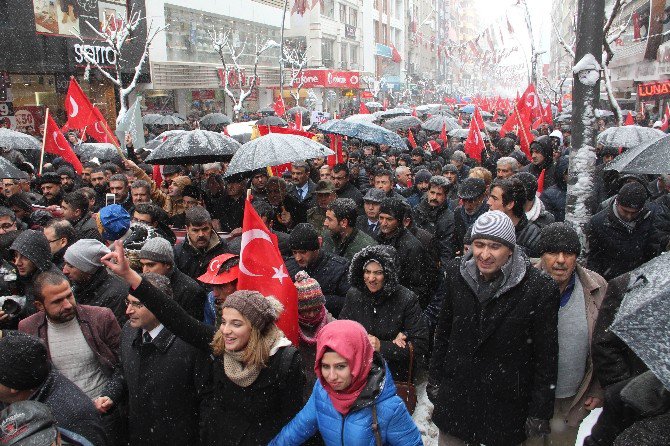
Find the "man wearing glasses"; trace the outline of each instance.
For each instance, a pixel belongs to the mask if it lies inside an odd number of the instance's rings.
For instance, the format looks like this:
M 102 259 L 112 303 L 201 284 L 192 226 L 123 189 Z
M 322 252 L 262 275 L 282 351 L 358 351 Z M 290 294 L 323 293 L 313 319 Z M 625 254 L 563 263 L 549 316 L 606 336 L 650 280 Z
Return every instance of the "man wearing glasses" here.
M 17 225 L 17 221 L 15 213 L 10 209 L 4 206 L 0 206 L 0 234 L 5 234 L 14 231 L 18 229 Z

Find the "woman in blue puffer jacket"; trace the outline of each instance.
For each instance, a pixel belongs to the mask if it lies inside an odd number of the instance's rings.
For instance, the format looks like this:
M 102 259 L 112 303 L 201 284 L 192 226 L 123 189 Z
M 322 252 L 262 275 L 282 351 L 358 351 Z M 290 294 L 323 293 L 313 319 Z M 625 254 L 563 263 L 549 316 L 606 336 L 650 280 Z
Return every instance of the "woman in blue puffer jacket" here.
M 408 412 L 403 401 L 397 396 L 394 382 L 382 356 L 373 349 L 363 326 L 356 322 L 347 320 L 338 320 L 325 325 L 318 333 L 315 369 L 318 379 L 306 405 L 269 445 L 272 446 L 301 445 L 318 431 L 328 446 L 373 446 L 378 445 L 393 446 L 397 445 L 408 446 L 423 445 L 421 435 Z M 373 408 L 376 413 L 378 427 L 377 432 L 373 431 Z M 376 439 L 377 433 L 381 442 Z

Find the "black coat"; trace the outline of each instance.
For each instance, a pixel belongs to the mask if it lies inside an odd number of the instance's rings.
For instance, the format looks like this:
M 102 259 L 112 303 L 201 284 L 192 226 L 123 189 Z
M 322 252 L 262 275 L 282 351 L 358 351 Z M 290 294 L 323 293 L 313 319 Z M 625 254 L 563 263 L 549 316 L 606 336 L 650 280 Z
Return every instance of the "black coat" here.
M 653 213 L 644 207 L 634 229 L 630 230 L 614 214 L 613 206 L 609 206 L 591 218 L 586 230 L 590 251 L 588 258 L 587 268 L 602 275 L 606 280 L 610 280 L 641 265 L 658 254 L 658 243 L 655 229 L 653 225 Z
M 433 234 L 437 243 L 439 259 L 442 264 L 445 264 L 455 256 L 455 249 L 453 244 L 454 226 L 455 228 L 454 216 L 454 212 L 448 208 L 448 201 L 438 208 L 432 208 L 425 197 L 414 210 L 414 223 L 418 226 Z
M 203 396 L 203 403 L 201 407 L 201 432 L 204 445 L 229 446 L 251 446 L 266 445 L 301 409 L 303 402 L 302 395 L 305 378 L 302 361 L 298 350 L 291 346 L 282 348 L 269 358 L 267 366 L 262 370 L 254 383 L 246 388 L 238 386 L 226 376 L 220 359 L 215 359 L 211 366 L 211 380 Z M 210 344 L 217 328 L 202 323 L 188 316 L 175 301 L 162 294 L 147 282 L 143 281 L 133 292 L 133 295 L 142 301 L 169 330 L 186 342 L 205 353 L 211 354 Z
M 485 201 L 473 215 L 468 215 L 462 206 L 457 207 L 454 211 L 454 220 L 453 243 L 456 252 L 462 254 L 464 245 L 464 239 L 471 227 L 477 219 L 480 216 L 489 210 L 488 204 Z
M 556 222 L 561 222 L 565 220 L 565 207 L 567 194 L 567 190 L 563 190 L 557 185 L 553 185 L 542 193 L 540 197 L 545 206 L 546 211 L 550 212 L 554 217 Z
M 525 214 L 515 227 L 516 239 L 516 244 L 522 248 L 529 257 L 540 257 L 539 246 L 541 235 L 541 231 L 540 227 L 537 223 L 528 221 Z
M 178 338 L 165 327 L 150 344 L 144 344 L 142 338 L 142 330 L 131 327 L 129 323 L 122 329 L 120 348 L 120 364 L 106 388 L 106 395 L 116 402 L 121 400 L 126 390 L 128 394 L 128 416 L 130 445 L 135 446 L 154 444 L 169 445 L 199 445 L 199 408 L 201 396 L 204 386 L 203 378 L 208 375 L 207 370 L 209 366 L 207 355 Z
M 114 314 L 120 326 L 124 325 L 127 319 L 125 312 L 126 308 L 125 301 L 129 293 L 129 287 L 127 283 L 115 275 L 108 272 L 106 268 L 100 267 L 86 284 L 73 284 L 73 293 L 78 304 L 105 307 L 110 308 Z
M 204 307 L 207 296 L 207 291 L 197 282 L 176 268 L 173 269 L 167 278 L 169 278 L 174 298 L 189 315 L 199 320 L 203 320 L 204 314 Z
M 73 226 L 75 230 L 77 240 L 82 239 L 94 239 L 103 242 L 103 239 L 97 227 L 97 225 L 90 212 L 80 218 L 77 222 L 73 223 Z
M 646 364 L 630 349 L 626 343 L 608 329 L 613 322 L 631 279 L 629 272 L 618 277 L 609 281 L 606 293 L 594 327 L 592 345 L 592 354 L 594 366 L 594 372 L 602 387 L 607 387 L 634 377 L 647 370 Z
M 660 197 L 654 202 L 656 209 L 654 219 L 654 228 L 657 234 L 660 251 L 667 251 L 670 243 L 670 195 L 666 194 Z
M 435 335 L 435 341 L 429 374 L 430 382 L 439 385 L 432 419 L 439 429 L 466 442 L 494 446 L 505 446 L 522 443 L 525 439 L 524 424 L 527 417 L 549 420 L 553 413 L 558 354 L 557 319 L 560 298 L 558 287 L 551 277 L 531 266 L 520 250 L 516 249 L 511 259 L 514 263 L 508 279 L 498 291 L 498 295 L 482 303 L 464 276 L 470 273 L 461 270 L 461 265 L 473 256 L 469 252 L 463 259 L 451 261 L 446 270 L 446 292 Z
M 304 268 L 300 267 L 293 257 L 286 260 L 286 267 L 292 279 L 295 279 L 295 275 L 301 270 L 305 270 L 312 278 L 318 282 L 326 299 L 326 307 L 333 316 L 337 318 L 344 304 L 345 297 L 350 287 L 348 278 L 349 262 L 347 259 L 325 252 L 322 249 L 319 256 L 313 263 Z
M 215 200 L 212 204 L 212 218 L 219 219 L 221 230 L 228 233 L 237 228 L 241 228 L 243 219 L 244 210 L 245 196 L 243 195 L 237 199 L 234 199 L 226 194 L 219 199 Z
M 355 186 L 348 182 L 341 189 L 337 191 L 337 198 L 348 198 L 352 199 L 356 203 L 359 208 L 363 208 L 363 196 L 359 190 Z
M 376 223 L 374 231 L 371 231 L 368 221 L 367 215 L 363 214 L 358 216 L 356 222 L 356 228 L 364 232 L 372 237 L 376 239 L 380 231 L 379 222 Z
M 308 178 L 308 190 L 306 195 L 304 199 L 300 199 L 297 191 L 297 187 L 292 183 L 288 186 L 288 194 L 294 197 L 297 201 L 301 202 L 306 209 L 310 209 L 317 205 L 316 198 L 316 193 L 317 185 L 315 182 Z
M 196 279 L 206 271 L 210 261 L 215 257 L 225 253 L 229 252 L 226 242 L 221 239 L 216 233 L 212 233 L 212 238 L 213 242 L 204 252 L 193 247 L 190 242 L 188 236 L 185 237 L 183 242 L 174 248 L 175 266 L 181 271 L 191 278 Z

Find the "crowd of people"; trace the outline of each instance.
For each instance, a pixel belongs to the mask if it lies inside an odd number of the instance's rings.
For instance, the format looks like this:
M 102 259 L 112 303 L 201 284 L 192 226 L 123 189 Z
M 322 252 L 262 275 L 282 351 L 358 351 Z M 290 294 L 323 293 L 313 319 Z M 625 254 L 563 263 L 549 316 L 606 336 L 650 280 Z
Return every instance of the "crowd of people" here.
M 631 280 L 631 271 L 666 251 L 670 243 L 670 176 L 613 175 L 599 166 L 587 231 L 588 257 L 582 262 L 583 240 L 565 220 L 570 134 L 542 125 L 530 147 L 530 159 L 520 149 L 516 135 L 491 133 L 479 163 L 465 155 L 462 140 L 441 141 L 438 135 L 415 128 L 404 150 L 346 139 L 341 162 L 329 165 L 324 158 L 296 161 L 282 176 L 270 176 L 267 169 L 226 176 L 226 163 L 163 166 L 160 181 L 143 161 L 148 152 L 128 146 L 128 158 L 118 162 L 84 162 L 81 175 L 60 158 L 48 159 L 40 176 L 16 150 L 1 153 L 21 170 L 20 178 L 3 178 L 0 190 L 0 329 L 0 445 L 321 445 L 421 445 L 422 434 L 411 416 L 413 384 L 417 375 L 425 377 L 440 446 L 574 445 L 581 421 L 595 408 L 604 409 L 585 446 L 670 444 L 670 393 L 639 357 L 609 329 Z M 244 206 L 251 205 L 273 235 L 297 291 L 299 342 L 294 346 L 276 325 L 284 308 L 276 298 L 238 287 Z M 618 152 L 609 147 L 598 147 L 599 165 L 607 164 Z

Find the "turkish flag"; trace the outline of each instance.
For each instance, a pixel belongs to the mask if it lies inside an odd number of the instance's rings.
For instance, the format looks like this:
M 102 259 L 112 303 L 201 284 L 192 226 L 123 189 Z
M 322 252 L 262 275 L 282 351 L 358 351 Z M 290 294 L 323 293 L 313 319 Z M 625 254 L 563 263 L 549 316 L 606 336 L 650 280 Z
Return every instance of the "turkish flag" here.
M 551 104 L 548 100 L 545 109 L 544 107 L 543 119 L 544 123 L 549 124 L 547 125 L 553 126 L 553 118 L 552 113 Z
M 535 121 L 538 117 L 542 117 L 543 112 L 540 100 L 535 88 L 534 84 L 529 84 L 527 88 L 521 97 L 517 104 L 518 109 L 521 111 L 525 109 L 530 112 L 530 118 Z
M 668 129 L 670 125 L 670 105 L 665 104 L 667 105 L 666 106 L 662 122 L 661 131 L 666 132 Z
M 155 183 L 157 188 L 160 188 L 164 179 L 163 177 L 163 173 L 162 171 L 163 169 L 161 165 L 153 165 L 152 176 L 152 178 Z
M 410 145 L 413 149 L 417 148 L 417 144 L 412 131 L 411 130 L 408 130 L 408 140 Z
M 475 107 L 475 108 L 472 119 L 475 120 L 480 131 L 484 131 L 485 130 L 485 126 L 483 118 L 480 111 L 479 112 L 479 107 Z
M 245 204 L 241 242 L 239 267 L 238 290 L 255 290 L 266 296 L 274 296 L 283 304 L 284 309 L 278 321 L 277 325 L 296 347 L 299 342 L 297 292 L 279 250 L 276 236 L 270 232 L 247 198 Z
M 342 135 L 330 134 L 330 149 L 336 154 L 327 156 L 327 163 L 330 167 L 332 169 L 335 165 L 343 162 L 342 141 Z
M 297 130 L 303 130 L 302 121 L 302 114 L 301 112 L 298 112 L 295 114 L 294 127 Z
M 481 164 L 481 153 L 485 147 L 483 139 L 476 118 L 475 120 L 474 116 L 470 123 L 468 138 L 466 139 L 464 149 L 465 147 L 465 153 L 471 158 L 476 160 Z
M 51 116 L 48 116 L 46 121 L 44 139 L 44 148 L 45 152 L 59 156 L 72 165 L 78 174 L 82 174 L 82 165 L 66 139 Z
M 634 119 L 631 112 L 629 111 L 626 117 L 624 124 L 626 126 L 635 124 Z
M 519 133 L 520 147 L 523 153 L 526 155 L 527 159 L 531 160 L 530 145 L 534 140 L 534 136 L 530 129 L 530 119 L 528 115 L 530 111 L 526 110 L 521 113 L 518 109 L 514 111 L 517 116 L 517 121 L 519 125 Z
M 273 110 L 274 110 L 276 115 L 279 116 L 283 116 L 285 113 L 285 107 L 284 103 L 283 98 L 279 97 L 272 106 Z
M 69 128 L 74 128 L 81 129 L 89 125 L 93 119 L 93 111 L 94 107 L 75 79 L 71 78 L 68 90 L 65 99 L 65 107 L 67 114 L 67 124 Z
M 103 143 L 111 143 L 118 147 L 120 146 L 118 140 L 114 135 L 104 117 L 98 108 L 94 106 L 92 110 L 91 118 L 86 127 L 85 133 L 98 142 Z
M 370 114 L 370 112 L 364 102 L 361 102 L 359 108 L 359 114 Z
M 538 186 L 536 194 L 538 197 L 542 194 L 544 190 L 545 176 L 546 169 L 542 169 L 542 170 L 538 178 Z

